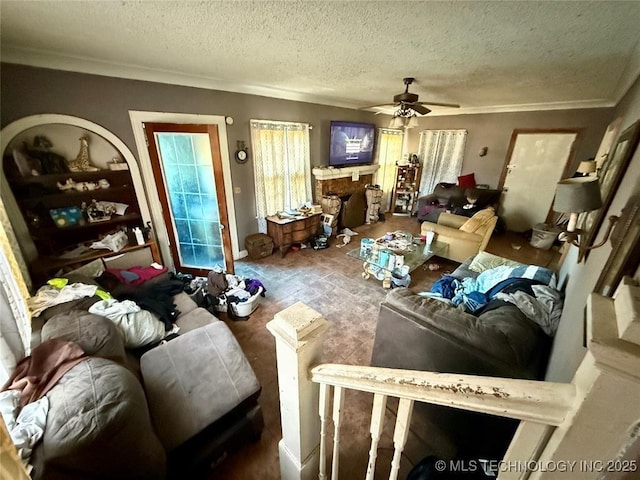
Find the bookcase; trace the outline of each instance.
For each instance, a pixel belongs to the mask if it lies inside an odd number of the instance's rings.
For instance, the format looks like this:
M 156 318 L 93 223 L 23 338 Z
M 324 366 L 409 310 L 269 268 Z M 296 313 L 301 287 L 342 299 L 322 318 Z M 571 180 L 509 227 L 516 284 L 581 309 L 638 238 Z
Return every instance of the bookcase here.
M 393 195 L 392 208 L 393 215 L 402 215 L 409 216 L 412 214 L 417 202 L 421 173 L 421 167 L 418 165 L 405 165 L 401 166 L 396 166 L 396 175 Z
M 99 258 L 108 258 L 123 254 L 127 255 L 141 251 L 148 251 L 152 261 L 162 263 L 156 242 L 148 236 L 141 245 L 132 235 L 134 226 L 144 229 L 144 223 L 130 170 L 126 162 L 114 160 L 123 158 L 116 147 L 95 133 L 76 126 L 55 123 L 38 125 L 37 131 L 31 128 L 18 133 L 8 144 L 3 153 L 3 171 L 18 210 L 13 213 L 12 222 L 17 222 L 16 215 L 21 215 L 38 257 L 26 259 L 34 285 L 44 281 L 60 270 L 66 271 Z M 57 153 L 58 149 L 36 147 L 37 138 L 52 144 L 48 137 L 54 138 L 56 144 L 63 144 L 67 138 L 75 151 L 79 137 L 92 137 L 96 161 L 91 160 L 92 171 L 70 171 L 68 161 L 70 154 Z M 106 249 L 91 249 L 89 245 L 120 229 L 128 234 L 127 245 L 117 252 Z

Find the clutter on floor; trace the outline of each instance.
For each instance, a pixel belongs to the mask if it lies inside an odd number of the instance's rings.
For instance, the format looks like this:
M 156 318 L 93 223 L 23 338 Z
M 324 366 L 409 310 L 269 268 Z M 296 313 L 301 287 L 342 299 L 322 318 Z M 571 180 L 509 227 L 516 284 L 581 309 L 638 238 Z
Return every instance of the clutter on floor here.
M 358 233 L 348 228 L 344 228 L 340 234 L 336 236 L 336 239 L 342 238 L 342 243 L 338 243 L 337 242 L 336 247 L 340 248 L 343 247 L 351 242 L 351 238 L 356 235 L 358 235 Z
M 205 288 L 201 305 L 212 313 L 225 312 L 231 320 L 246 319 L 259 307 L 261 297 L 265 297 L 266 289 L 260 280 L 247 278 L 218 271 L 210 271 L 206 279 L 206 283 L 203 288 L 202 280 L 198 279 L 197 289 Z
M 245 239 L 245 246 L 250 258 L 254 260 L 270 256 L 273 253 L 274 245 L 273 239 L 264 233 L 250 234 Z
M 319 250 L 328 248 L 328 244 L 329 236 L 324 234 L 321 234 L 316 236 L 312 238 L 311 243 L 313 249 L 315 250 Z
M 366 189 L 365 194 L 367 202 L 366 223 L 369 224 L 377 222 L 379 219 L 379 212 L 381 208 L 381 203 L 383 192 L 379 185 L 373 185 L 369 184 L 365 187 Z

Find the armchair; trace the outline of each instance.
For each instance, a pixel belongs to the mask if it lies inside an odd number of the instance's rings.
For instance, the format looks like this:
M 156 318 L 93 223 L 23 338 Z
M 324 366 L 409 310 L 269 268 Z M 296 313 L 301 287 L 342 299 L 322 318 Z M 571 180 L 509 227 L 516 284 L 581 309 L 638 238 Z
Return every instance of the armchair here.
M 437 223 L 423 222 L 421 226 L 421 233 L 424 237 L 428 231 L 436 232 L 436 240 L 446 242 L 449 246 L 446 258 L 462 263 L 469 257 L 475 255 L 486 248 L 495 227 L 498 219 L 493 208 L 487 208 L 478 212 L 471 218 L 448 213 L 440 213 Z

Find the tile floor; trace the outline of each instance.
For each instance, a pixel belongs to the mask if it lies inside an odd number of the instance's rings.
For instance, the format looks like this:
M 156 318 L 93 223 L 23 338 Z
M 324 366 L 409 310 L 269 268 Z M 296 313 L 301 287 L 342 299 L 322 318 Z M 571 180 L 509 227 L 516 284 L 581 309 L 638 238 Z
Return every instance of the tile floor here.
M 236 262 L 236 274 L 259 279 L 266 285 L 267 293 L 260 306 L 246 321 L 231 321 L 221 314 L 235 335 L 253 367 L 262 386 L 260 399 L 265 421 L 265 428 L 260 440 L 245 446 L 209 473 L 208 479 L 240 480 L 257 479 L 266 480 L 279 478 L 278 442 L 281 438 L 278 388 L 274 339 L 265 326 L 277 312 L 300 300 L 321 313 L 332 325 L 326 337 L 322 362 L 368 365 L 371 357 L 379 304 L 387 293 L 373 277 L 367 280 L 361 277 L 362 267 L 360 262 L 345 255 L 348 249 L 358 247 L 361 237 L 378 237 L 387 231 L 402 230 L 419 235 L 419 223 L 412 217 L 390 217 L 387 221 L 355 228 L 360 235 L 353 237 L 353 243 L 342 248 L 336 248 L 334 240 L 328 249 L 316 251 L 309 249 L 288 252 L 283 259 L 278 253 L 256 261 L 247 258 Z M 341 429 L 342 444 L 349 446 L 347 455 L 344 449 L 340 457 L 340 479 L 364 478 L 370 439 L 368 432 L 372 399 L 370 394 L 348 391 L 345 402 L 344 423 Z M 544 251 L 530 247 L 527 239 L 520 235 L 507 232 L 494 235 L 487 250 L 492 253 L 524 262 L 548 266 L 558 257 L 554 250 Z M 411 289 L 416 291 L 427 290 L 434 281 L 444 273 L 456 269 L 457 263 L 435 257 L 429 263 L 437 263 L 441 268 L 435 272 L 421 266 L 412 273 Z M 392 421 L 388 417 L 378 457 L 376 478 L 388 478 L 390 462 L 393 454 Z M 411 467 L 427 454 L 424 445 L 412 447 L 416 442 L 410 440 L 410 444 L 403 454 L 399 478 L 405 478 Z M 512 245 L 521 245 L 519 250 L 514 249 Z

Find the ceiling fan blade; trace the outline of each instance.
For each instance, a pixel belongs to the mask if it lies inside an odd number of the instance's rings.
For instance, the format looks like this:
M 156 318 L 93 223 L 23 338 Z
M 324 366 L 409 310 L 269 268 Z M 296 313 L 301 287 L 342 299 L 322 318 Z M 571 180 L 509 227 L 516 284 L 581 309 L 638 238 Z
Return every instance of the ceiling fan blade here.
M 373 108 L 381 107 L 385 107 L 398 106 L 398 103 L 385 103 L 387 104 L 383 104 L 371 105 L 358 108 L 358 110 L 363 110 Z
M 423 105 L 434 106 L 438 106 L 456 108 L 460 108 L 460 105 L 456 104 L 448 103 L 428 102 L 419 102 Z
M 431 110 L 423 105 L 419 103 L 414 104 L 409 107 L 414 110 L 418 113 L 422 115 L 425 115 L 432 111 Z

